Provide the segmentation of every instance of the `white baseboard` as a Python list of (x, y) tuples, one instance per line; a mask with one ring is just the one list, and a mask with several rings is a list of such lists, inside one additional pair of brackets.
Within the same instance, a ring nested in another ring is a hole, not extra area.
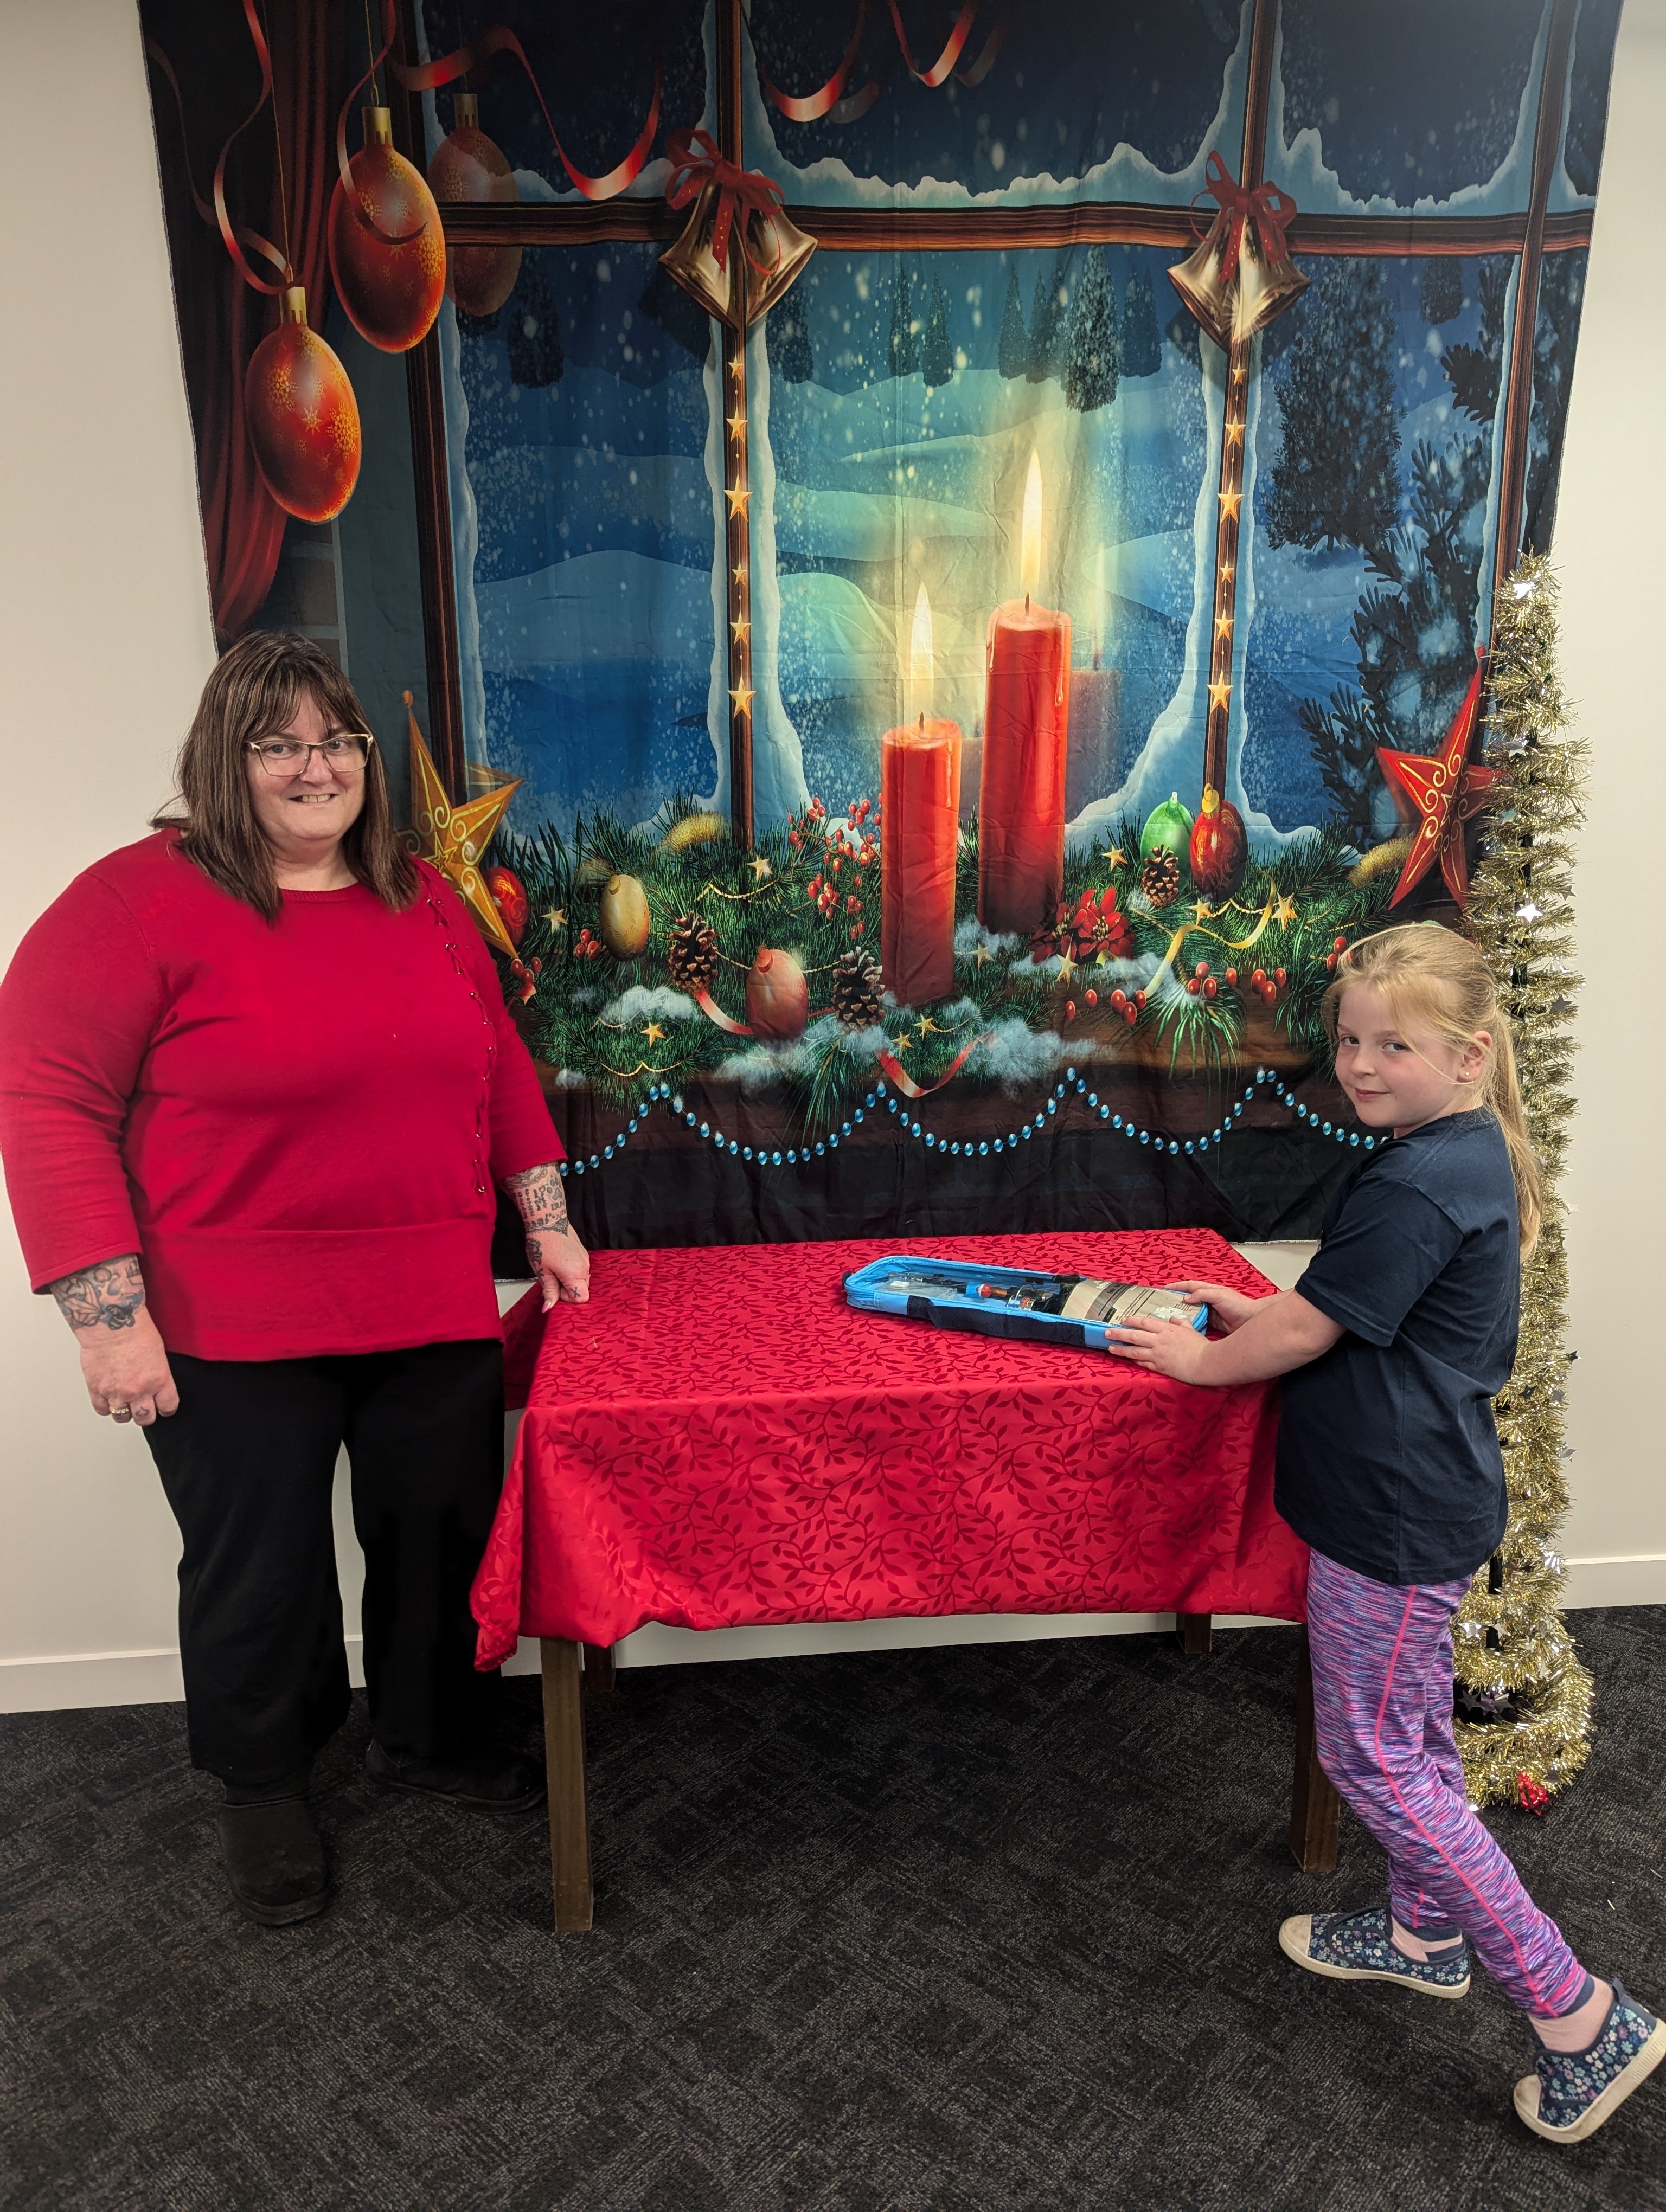
[[(700, 1632), (650, 1624), (616, 1646), (616, 1663), (623, 1668), (1155, 1632), (1171, 1627), (1172, 1614), (983, 1615), (739, 1628)], [(178, 1702), (183, 1695), (178, 1650), (157, 1648), (0, 1659), (0, 1714)], [(1666, 1606), (1666, 1553), (1569, 1560), (1566, 1606), (1571, 1610), (1624, 1606)], [(538, 1644), (525, 1638), (503, 1671), (515, 1676), (538, 1671)], [(352, 1682), (362, 1685), (362, 1638), (355, 1633), (345, 1638)], [(1225, 1629), (1268, 1625), (1256, 1616), (1216, 1616), (1215, 1626)]]

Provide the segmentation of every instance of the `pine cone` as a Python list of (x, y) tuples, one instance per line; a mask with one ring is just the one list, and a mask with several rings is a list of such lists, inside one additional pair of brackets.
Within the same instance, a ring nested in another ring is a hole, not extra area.
[(715, 931), (696, 914), (679, 917), (671, 931), (666, 957), (666, 969), (671, 983), (696, 994), (708, 989), (715, 974), (719, 958)]
[(856, 1030), (869, 1027), (879, 1020), (883, 1005), (882, 967), (868, 954), (857, 949), (842, 955), (834, 966), (830, 997), (831, 1011), (845, 1030)]
[(1142, 866), (1140, 879), (1141, 889), (1150, 905), (1155, 909), (1164, 909), (1174, 902), (1180, 891), (1180, 872), (1178, 860), (1165, 847), (1158, 846), (1153, 849)]

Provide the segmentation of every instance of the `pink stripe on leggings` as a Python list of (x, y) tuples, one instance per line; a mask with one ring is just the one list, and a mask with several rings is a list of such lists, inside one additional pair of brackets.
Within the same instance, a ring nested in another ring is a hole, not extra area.
[(1318, 1754), (1325, 1771), (1389, 1855), (1390, 1910), (1405, 1928), (1455, 1924), (1464, 1930), (1483, 1966), (1517, 2006), (1544, 2017), (1568, 2008), (1584, 1987), (1584, 1973), (1554, 1922), (1534, 1905), (1510, 1861), (1469, 1804), (1453, 1731), (1450, 1615), (1468, 1589), (1468, 1578), (1438, 1585), (1389, 1586), (1355, 1572), (1316, 1552), (1311, 1556), (1307, 1600)]

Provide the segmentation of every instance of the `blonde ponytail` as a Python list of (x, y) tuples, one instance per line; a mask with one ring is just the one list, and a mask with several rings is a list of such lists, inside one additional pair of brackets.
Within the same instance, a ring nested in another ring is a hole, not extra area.
[(1509, 1022), (1499, 1003), (1493, 979), (1476, 945), (1438, 923), (1415, 923), (1391, 928), (1362, 940), (1344, 952), (1322, 1004), (1323, 1021), (1334, 1044), (1341, 997), (1350, 983), (1375, 989), (1401, 1019), (1409, 1013), (1428, 1023), (1453, 1050), (1459, 1053), (1484, 1031), (1493, 1040), (1482, 1073), (1475, 1085), (1476, 1104), (1491, 1111), (1504, 1136), (1515, 1181), (1522, 1255), (1530, 1253), (1541, 1231), (1544, 1202), (1543, 1175), (1528, 1133)]

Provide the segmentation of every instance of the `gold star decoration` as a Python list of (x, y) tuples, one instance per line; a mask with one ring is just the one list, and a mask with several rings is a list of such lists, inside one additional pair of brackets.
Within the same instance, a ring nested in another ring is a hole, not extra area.
[(756, 884), (760, 884), (772, 878), (773, 871), (771, 865), (765, 857), (755, 854), (748, 863), (754, 872)]
[(1231, 611), (1224, 611), (1216, 618), (1215, 628), (1216, 636), (1222, 638), (1230, 637), (1233, 629), (1234, 617)]
[(750, 714), (751, 704), (755, 694), (753, 689), (744, 683), (730, 689), (733, 714), (737, 716)]
[(991, 963), (994, 957), (980, 944), (975, 950), (973, 956), (975, 966), (980, 969), (984, 965)]
[(937, 1032), (937, 1026), (928, 1015), (922, 1015), (917, 1019), (916, 1032), (921, 1036)]
[(1280, 897), (1275, 908), (1274, 918), (1277, 926), (1282, 928), (1289, 928), (1298, 919), (1298, 910), (1295, 901), (1286, 894)]
[(1235, 381), (1241, 382), (1244, 380), (1247, 372), (1246, 364), (1243, 359), (1239, 359), (1233, 368), (1232, 374)]
[(729, 502), (731, 517), (745, 513), (750, 497), (750, 489), (741, 486), (737, 486), (727, 489), (726, 495)]
[(745, 438), (746, 422), (744, 410), (739, 408), (728, 419), (728, 425), (732, 436), (736, 439)]
[(744, 563), (736, 567), (733, 572), (734, 581), (738, 588), (744, 588), (746, 580), (746, 568)]
[(1195, 921), (1200, 924), (1212, 918), (1214, 911), (1206, 901), (1200, 900), (1194, 904)]
[(904, 1055), (911, 1047), (914, 1040), (908, 1033), (904, 1032), (891, 1042), (891, 1050), (899, 1056)]
[(1227, 519), (1237, 520), (1240, 511), (1242, 495), (1240, 490), (1234, 489), (1221, 490), (1218, 496), (1224, 514)]
[(1244, 427), (1241, 421), (1229, 418), (1225, 425), (1225, 434), (1228, 446), (1236, 447), (1243, 444)]
[(410, 695), (407, 692), (412, 806), (417, 854), (447, 877), (466, 902), (484, 937), (512, 961), (519, 957), (478, 865), (522, 778), (514, 779), (471, 800), (458, 804), (450, 799), (416, 723)]
[(1117, 846), (1104, 849), (1102, 855), (1114, 870), (1126, 865), (1127, 857)]
[(1219, 573), (1222, 582), (1231, 581), (1234, 573), (1233, 564), (1229, 561), (1221, 563)]
[(549, 926), (552, 933), (564, 927), (567, 920), (564, 910), (555, 907), (544, 911), (541, 917)]
[(743, 612), (736, 616), (731, 623), (732, 633), (738, 642), (745, 641), (750, 635), (750, 620)]
[(1210, 682), (1208, 688), (1209, 709), (1212, 713), (1218, 708), (1225, 708), (1229, 704), (1231, 687), (1229, 677)]
[(1076, 972), (1076, 964), (1067, 951), (1060, 955), (1060, 965), (1057, 980), (1061, 983), (1068, 984), (1073, 979)]
[(656, 1043), (663, 1039), (665, 1031), (657, 1022), (651, 1020), (640, 1033), (649, 1044)]

